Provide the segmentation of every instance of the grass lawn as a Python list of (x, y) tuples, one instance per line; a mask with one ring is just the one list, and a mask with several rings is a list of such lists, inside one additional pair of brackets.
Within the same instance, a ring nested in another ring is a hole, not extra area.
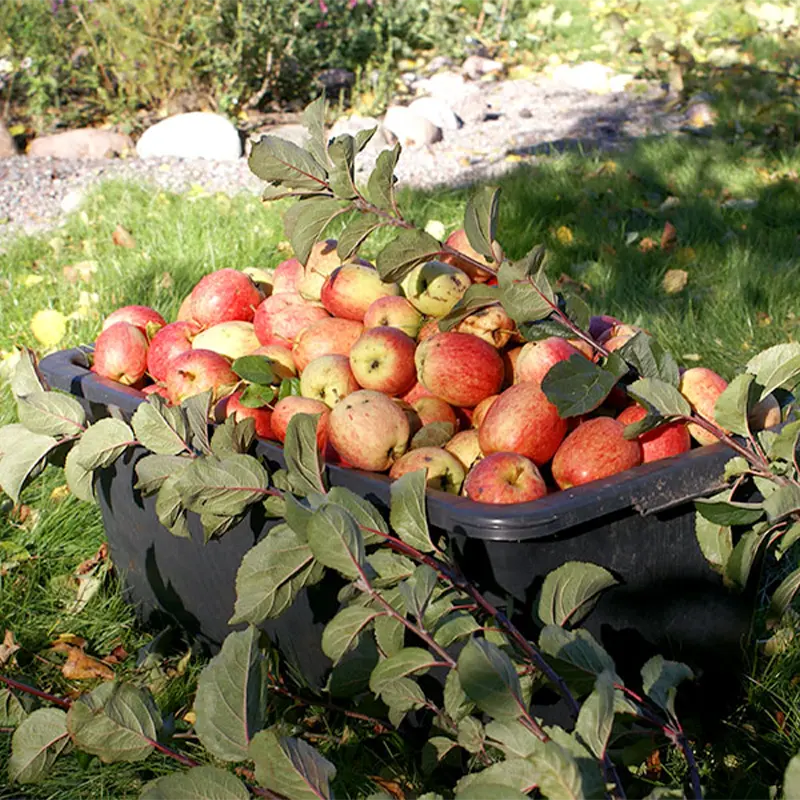
[[(643, 326), (668, 346), (684, 366), (706, 365), (729, 377), (757, 350), (798, 336), (800, 325), (800, 239), (796, 222), (800, 199), (800, 156), (772, 154), (708, 138), (640, 142), (624, 155), (554, 154), (503, 179), (499, 237), (512, 258), (540, 242), (550, 249), (549, 276), (581, 294), (595, 313), (609, 313)], [(131, 185), (107, 184), (98, 189), (64, 227), (41, 236), (14, 240), (0, 258), (0, 350), (5, 357), (24, 344), (44, 353), (29, 327), (36, 311), (53, 308), (68, 316), (67, 331), (57, 348), (93, 341), (103, 315), (126, 303), (148, 304), (172, 320), (183, 297), (203, 273), (224, 267), (273, 266), (287, 257), (278, 205), (263, 207), (256, 198), (194, 195), (179, 197)], [(64, 658), (48, 649), (54, 638), (67, 633), (84, 637), (88, 654), (103, 658), (120, 645), (129, 654), (114, 670), (152, 686), (162, 711), (179, 718), (190, 708), (200, 659), (178, 647), (164, 656), (136, 657), (153, 639), (153, 632), (142, 629), (122, 601), (115, 580), (109, 577), (79, 612), (73, 612), (79, 584), (73, 573), (104, 542), (98, 510), (64, 494), (62, 472), (54, 468), (25, 493), (23, 509), (5, 502), (0, 513), (0, 628), (12, 631), (21, 648), (16, 656), (22, 672), (44, 690), (66, 696), (90, 687), (92, 682), (67, 680), (59, 670)], [(736, 712), (723, 722), (717, 739), (695, 745), (707, 794), (719, 797), (766, 797), (800, 744), (796, 683), (800, 670), (800, 648), (791, 643), (785, 651), (769, 658), (752, 644), (753, 662)], [(334, 790), (341, 796), (367, 795), (379, 788), (368, 776), (396, 778), (418, 790), (438, 781), (424, 778), (405, 756), (408, 745), (397, 735), (372, 738), (367, 725), (346, 727), (340, 718), (331, 729), (318, 715), (286, 705), (279, 712), (315, 733), (315, 742), (340, 770)], [(25, 789), (29, 797), (136, 797), (143, 781), (173, 767), (167, 758), (106, 766), (69, 757), (59, 759), (44, 782)], [(466, 193), (442, 191), (427, 194), (403, 193), (400, 203), (414, 221), (440, 220), (449, 231), (459, 226)], [(648, 777), (656, 782), (683, 768), (662, 750), (663, 763), (650, 759)], [(0, 424), (13, 421), (14, 411), (6, 385), (0, 395)], [(135, 247), (115, 246), (111, 236), (119, 224), (133, 235)], [(0, 732), (0, 773), (4, 774), (11, 736)], [(0, 798), (20, 796), (14, 788), (0, 788)]]

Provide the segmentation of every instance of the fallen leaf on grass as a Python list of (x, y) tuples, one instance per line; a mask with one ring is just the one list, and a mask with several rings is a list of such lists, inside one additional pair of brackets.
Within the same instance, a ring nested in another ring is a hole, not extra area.
[(56, 487), (51, 491), (50, 498), (54, 502), (60, 502), (70, 495), (70, 491), (68, 485), (65, 484), (60, 486)]
[(115, 676), (114, 672), (108, 665), (84, 652), (85, 640), (81, 640), (83, 645), (78, 646), (62, 641), (57, 641), (51, 649), (56, 652), (67, 654), (67, 660), (62, 667), (61, 671), (64, 677), (70, 680), (86, 680), (98, 678), (104, 680), (113, 680)]
[(673, 249), (677, 241), (677, 230), (671, 222), (667, 221), (664, 226), (660, 241), (660, 246), (662, 250), (669, 251)]
[(650, 237), (644, 237), (639, 243), (638, 248), (640, 252), (645, 253), (650, 252), (658, 247), (658, 243)]
[(115, 665), (123, 662), (127, 658), (129, 654), (121, 644), (112, 649), (108, 656), (103, 658), (102, 662), (109, 665)]
[(85, 574), (91, 571), (100, 564), (106, 561), (108, 557), (108, 545), (104, 542), (99, 548), (95, 554), (81, 563), (76, 570), (76, 574), (80, 575)]
[(680, 293), (686, 286), (688, 282), (688, 272), (681, 269), (671, 269), (666, 272), (662, 281), (662, 287), (665, 292), (670, 295)]
[(556, 230), (555, 235), (558, 241), (563, 245), (567, 245), (571, 244), (574, 240), (574, 236), (571, 230), (568, 226), (561, 226)]
[(4, 665), (9, 662), (14, 655), (21, 647), (17, 644), (16, 644), (13, 632), (10, 630), (6, 629), (3, 641), (0, 645), (0, 666)]
[(53, 347), (61, 341), (66, 333), (67, 322), (66, 318), (61, 312), (51, 309), (45, 309), (37, 312), (33, 317), (30, 324), (31, 330), (34, 336), (39, 343), (46, 347)]
[(380, 776), (372, 775), (368, 777), (384, 791), (396, 800), (405, 800), (406, 796), (402, 786), (395, 780), (391, 780), (383, 778)]
[(131, 249), (136, 248), (136, 242), (132, 234), (119, 224), (118, 224), (112, 234), (112, 241), (115, 245)]
[(77, 647), (83, 649), (87, 643), (87, 639), (72, 633), (68, 632), (60, 634), (53, 643), (51, 649), (57, 652), (66, 652), (66, 647), (71, 646)]
[(71, 283), (75, 283), (79, 280), (83, 282), (90, 282), (97, 270), (98, 265), (96, 261), (87, 260), (63, 267), (62, 272), (64, 279)]

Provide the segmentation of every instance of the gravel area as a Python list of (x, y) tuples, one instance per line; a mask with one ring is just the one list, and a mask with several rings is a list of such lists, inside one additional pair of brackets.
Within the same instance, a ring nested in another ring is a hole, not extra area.
[[(665, 111), (656, 91), (599, 95), (543, 80), (509, 80), (480, 85), (469, 102), (485, 104), (486, 113), (482, 121), (468, 121), (458, 130), (446, 132), (442, 141), (426, 147), (405, 150), (396, 171), (400, 184), (414, 187), (463, 186), (477, 180), (493, 177), (551, 151), (579, 144), (587, 148), (616, 149), (644, 135), (674, 132), (680, 128), (682, 116)], [(16, 157), (0, 159), (0, 243), (18, 232), (31, 232), (58, 225), (90, 186), (106, 179), (140, 180), (170, 191), (182, 192), (197, 184), (213, 192), (259, 192), (261, 182), (250, 173), (245, 158), (236, 162), (172, 159), (107, 159), (93, 160)], [(377, 149), (369, 147), (361, 168), (368, 169)]]

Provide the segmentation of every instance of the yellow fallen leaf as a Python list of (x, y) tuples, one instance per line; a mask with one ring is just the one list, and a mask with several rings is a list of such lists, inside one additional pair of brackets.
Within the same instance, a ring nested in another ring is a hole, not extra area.
[(16, 124), (18, 125), (13, 125), (8, 128), (8, 133), (13, 137), (19, 136), (25, 134), (26, 130), (25, 126), (21, 124)]
[(702, 355), (695, 353), (682, 354), (681, 358), (686, 361), (691, 361), (696, 362), (702, 360)]
[(688, 280), (688, 274), (685, 270), (677, 269), (671, 269), (666, 272), (662, 281), (662, 287), (667, 294), (675, 294), (680, 293), (686, 287)]
[(560, 226), (556, 231), (556, 237), (562, 245), (569, 245), (574, 241), (574, 237), (572, 232), (570, 228), (566, 226)]
[(23, 281), (23, 285), (27, 288), (32, 287), (44, 282), (45, 278), (40, 275), (27, 275)]
[(518, 163), (524, 161), (524, 157), (518, 154), (514, 153), (510, 153), (505, 156), (504, 161), (511, 163)]
[(196, 713), (193, 711), (189, 711), (183, 716), (183, 720), (190, 725), (194, 725), (196, 721)]
[(55, 502), (59, 502), (63, 500), (69, 496), (70, 492), (69, 487), (65, 484), (60, 486), (56, 487), (52, 490), (50, 495), (50, 499)]
[(32, 319), (30, 325), (32, 333), (39, 343), (47, 347), (52, 347), (59, 343), (65, 336), (67, 327), (67, 318), (60, 312), (53, 309), (45, 309), (37, 312)]

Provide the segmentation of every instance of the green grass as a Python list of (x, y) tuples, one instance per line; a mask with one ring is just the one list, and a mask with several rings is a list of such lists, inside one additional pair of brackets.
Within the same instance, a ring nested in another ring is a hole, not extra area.
[[(800, 169), (800, 155), (776, 155), (710, 139), (642, 141), (625, 155), (554, 155), (523, 167), (503, 180), (499, 237), (513, 258), (540, 241), (550, 248), (549, 277), (582, 295), (595, 313), (609, 313), (644, 326), (670, 348), (684, 365), (705, 364), (729, 376), (762, 347), (797, 337), (800, 253), (796, 224), (800, 193), (794, 174)], [(0, 352), (27, 344), (42, 352), (29, 327), (35, 312), (51, 307), (69, 316), (80, 310), (81, 292), (96, 293), (96, 302), (70, 320), (60, 348), (94, 340), (104, 314), (125, 303), (148, 303), (172, 319), (183, 297), (203, 273), (224, 267), (273, 266), (286, 257), (279, 206), (264, 206), (253, 197), (176, 196), (125, 184), (106, 184), (59, 230), (13, 241), (0, 257)], [(59, 672), (63, 658), (48, 650), (57, 635), (69, 632), (86, 638), (88, 654), (103, 657), (120, 644), (130, 655), (116, 671), (152, 686), (162, 711), (180, 716), (190, 707), (201, 658), (193, 654), (183, 674), (175, 676), (185, 645), (136, 667), (136, 652), (151, 641), (154, 632), (140, 628), (111, 577), (78, 615), (67, 611), (75, 598), (74, 570), (104, 542), (98, 510), (52, 491), (65, 484), (61, 471), (52, 468), (24, 494), (23, 504), (34, 511), (23, 521), (7, 501), (0, 513), (0, 564), (18, 559), (0, 570), (0, 630), (11, 629), (22, 648), (17, 655), (20, 671), (43, 689), (63, 696), (92, 686), (88, 681), (67, 681)], [(800, 721), (795, 678), (800, 672), (800, 648), (794, 641), (780, 657), (755, 657), (738, 710), (722, 723), (725, 735), (697, 745), (708, 796), (763, 797), (778, 782), (789, 757), (800, 748)], [(372, 737), (366, 725), (347, 726), (337, 714), (330, 723), (308, 709), (279, 705), (275, 717), (316, 733), (315, 743), (340, 767), (336, 790), (343, 796), (365, 795), (376, 789), (369, 775), (400, 779), (421, 790), (427, 781), (411, 764), (413, 745), (398, 736)], [(71, 757), (60, 759), (43, 783), (25, 790), (29, 797), (136, 797), (143, 782), (172, 767), (168, 760), (155, 756), (142, 764), (101, 766), (96, 759), (83, 763)], [(459, 225), (466, 193), (445, 191), (422, 194), (402, 193), (401, 205), (418, 224), (438, 218), (450, 231)], [(671, 251), (639, 249), (648, 236), (658, 245), (666, 220), (675, 226), (678, 240)], [(671, 296), (662, 289), (662, 279), (669, 268), (688, 271), (687, 288)], [(65, 281), (64, 268), (91, 260), (97, 267), (88, 283)], [(137, 241), (133, 249), (113, 245), (112, 233), (121, 224)], [(12, 421), (14, 412), (6, 386), (0, 396), (0, 423)], [(0, 732), (0, 772), (4, 772), (11, 736)], [(748, 211), (722, 206), (730, 198), (756, 201)], [(14, 788), (0, 788), (0, 798), (19, 795)]]

